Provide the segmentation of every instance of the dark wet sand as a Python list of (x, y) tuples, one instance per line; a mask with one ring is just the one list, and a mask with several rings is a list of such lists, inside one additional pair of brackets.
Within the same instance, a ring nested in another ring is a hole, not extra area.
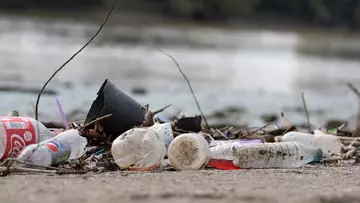
[(0, 196), (1, 202), (21, 202), (34, 203), (45, 202), (49, 203), (72, 202), (102, 203), (109, 202), (236, 202), (335, 202), (360, 202), (360, 166), (350, 167), (323, 167), (299, 169), (281, 169), (226, 171), (207, 170), (201, 171), (149, 173), (117, 172), (98, 174), (53, 176), (45, 175), (15, 175), (0, 178)]

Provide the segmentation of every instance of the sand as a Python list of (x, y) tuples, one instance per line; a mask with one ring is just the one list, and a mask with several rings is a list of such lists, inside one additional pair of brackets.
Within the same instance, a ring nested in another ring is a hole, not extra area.
[(91, 173), (84, 175), (14, 175), (0, 178), (0, 201), (5, 203), (19, 202), (35, 203), (44, 202), (48, 203), (73, 202), (101, 203), (110, 202), (182, 202), (289, 202), (306, 202), (310, 203), (325, 202), (360, 202), (360, 166), (350, 166), (346, 167), (318, 167), (295, 169), (272, 169), (228, 171), (210, 170), (179, 172), (172, 171), (162, 172), (114, 172), (98, 174)]

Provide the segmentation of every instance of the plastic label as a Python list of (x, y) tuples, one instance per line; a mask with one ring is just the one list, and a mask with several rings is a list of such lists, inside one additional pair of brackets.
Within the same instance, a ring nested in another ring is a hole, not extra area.
[(36, 142), (36, 135), (34, 127), (30, 120), (25, 118), (17, 117), (0, 117), (0, 119), (3, 124), (6, 134), (6, 145), (5, 152), (1, 158), (0, 160), (2, 160), (8, 157), (13, 157), (11, 158), (17, 157), (23, 148), (28, 145), (37, 143)]

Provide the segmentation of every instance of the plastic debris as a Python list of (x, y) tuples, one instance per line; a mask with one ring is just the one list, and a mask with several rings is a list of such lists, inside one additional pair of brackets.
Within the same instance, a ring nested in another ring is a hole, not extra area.
[[(169, 146), (172, 141), (173, 141), (174, 137), (173, 135), (171, 123), (170, 122), (168, 123), (159, 124), (161, 123), (156, 123), (152, 126), (147, 128), (154, 131), (155, 131), (158, 136), (162, 139), (165, 145), (167, 151), (168, 151)], [(166, 155), (167, 153), (166, 151)]]
[[(152, 170), (159, 167), (166, 154), (166, 146), (163, 138), (167, 136), (163, 135), (161, 137), (158, 133), (153, 130), (144, 128), (135, 128), (125, 132), (114, 140), (111, 148), (111, 152), (116, 164), (122, 169), (137, 170)], [(160, 129), (158, 132), (160, 133), (160, 131), (164, 132), (165, 130)]]
[(58, 97), (55, 98), (57, 106), (61, 116), (63, 122), (66, 130), (69, 130), (70, 128), (68, 122), (66, 118), (66, 116), (62, 108), (60, 101)]
[(202, 127), (201, 126), (202, 117), (199, 115), (192, 117), (188, 117), (180, 118), (180, 119), (176, 121), (175, 125), (175, 129), (179, 129), (185, 131), (196, 132), (196, 133), (201, 131)]
[(186, 134), (182, 134), (176, 137), (171, 143), (169, 147), (168, 156), (170, 162), (173, 167), (177, 170), (198, 170), (204, 168), (208, 163), (211, 157), (211, 154), (208, 142), (202, 135), (201, 133), (188, 133)]
[(339, 138), (339, 137), (333, 135), (327, 134), (319, 130), (314, 130), (314, 134), (305, 133), (301, 132), (289, 132), (284, 135), (281, 137), (276, 137), (276, 140), (281, 142), (298, 142), (305, 145), (310, 146), (308, 147), (318, 148), (322, 149), (323, 153), (326, 154), (340, 154), (341, 152), (342, 144)]
[[(88, 113), (84, 125), (89, 123), (97, 118), (110, 114), (113, 116), (103, 119), (97, 123), (102, 127), (102, 131), (109, 137), (111, 141), (115, 140), (121, 134), (135, 126), (138, 126), (142, 124), (144, 120), (146, 112), (146, 109), (130, 97), (115, 87), (113, 83), (106, 79), (97, 94), (98, 95), (96, 99), (93, 103)], [(93, 125), (86, 128), (93, 128)]]
[[(105, 80), (83, 123), (75, 122), (68, 124), (58, 99), (57, 104), (64, 123), (54, 122), (40, 122), (30, 118), (19, 117), (19, 113), (15, 110), (6, 117), (0, 117), (0, 150), (1, 160), (5, 160), (0, 167), (0, 174), (6, 174), (9, 168), (16, 171), (24, 171), (22, 167), (18, 168), (8, 163), (13, 162), (21, 163), (28, 167), (46, 167), (56, 170), (56, 174), (62, 174), (69, 170), (81, 172), (88, 171), (98, 172), (122, 170), (142, 171), (163, 170), (200, 170), (206, 168), (226, 170), (233, 170), (253, 168), (293, 168), (300, 167), (313, 162), (335, 161), (359, 157), (358, 148), (360, 142), (355, 138), (348, 137), (351, 134), (337, 127), (335, 134), (342, 133), (348, 136), (339, 137), (327, 134), (319, 130), (315, 130), (314, 134), (299, 132), (295, 126), (280, 127), (276, 125), (266, 125), (260, 128), (253, 128), (234, 126), (213, 126), (204, 128), (201, 124), (203, 118), (197, 115), (188, 117), (181, 115), (177, 117), (168, 117), (161, 113), (171, 105), (168, 105), (156, 111), (149, 110), (149, 105), (141, 105), (118, 89), (110, 81)], [(5, 159), (18, 156), (17, 159)]]
[(38, 143), (51, 138), (56, 135), (49, 130), (40, 122), (34, 119), (26, 117), (0, 117), (0, 160), (4, 160), (8, 157), (13, 158), (18, 156), (21, 150), (25, 147), (29, 145)]
[(215, 141), (211, 143), (213, 144), (210, 149), (211, 153), (211, 159), (208, 164), (208, 168), (209, 167), (225, 170), (231, 170), (240, 169), (239, 167), (234, 165), (233, 162), (235, 158), (234, 157), (234, 151), (233, 153), (234, 146), (240, 146), (252, 144), (257, 144), (262, 143), (262, 139), (257, 139), (253, 140), (235, 140), (219, 141)]
[(243, 145), (255, 143), (263, 143), (262, 139), (253, 139), (251, 140), (215, 140), (211, 141), (210, 146), (211, 147), (215, 147), (221, 145), (236, 145), (238, 144)]
[(77, 159), (85, 154), (86, 150), (85, 147), (87, 144), (87, 139), (81, 136), (78, 130), (69, 130), (59, 134), (55, 137), (37, 144), (33, 144), (26, 147), (21, 153), (18, 157), (18, 159), (24, 162), (45, 166), (49, 166), (61, 163), (67, 160)]
[(318, 149), (309, 147), (305, 145), (295, 142), (282, 142), (278, 143), (271, 143), (255, 144), (239, 146), (233, 146), (234, 165), (241, 168), (295, 168), (300, 167), (311, 162), (319, 162), (322, 158), (322, 150), (318, 148)]

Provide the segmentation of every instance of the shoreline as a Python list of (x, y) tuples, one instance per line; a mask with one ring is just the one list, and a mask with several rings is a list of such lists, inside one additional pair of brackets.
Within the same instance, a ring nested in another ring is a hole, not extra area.
[[(224, 21), (200, 21), (170, 17), (153, 11), (146, 11), (126, 10), (116, 9), (111, 15), (108, 22), (108, 25), (131, 25), (138, 26), (145, 25), (149, 26), (154, 25), (159, 25), (179, 27), (185, 27), (189, 28), (193, 27), (208, 28), (216, 28), (230, 30), (262, 30), (279, 31), (288, 32), (286, 31), (298, 32), (308, 34), (326, 33), (328, 35), (355, 35), (360, 33), (360, 30), (352, 30), (343, 26), (338, 26), (330, 27), (324, 26), (314, 23), (309, 23), (296, 19), (286, 19), (272, 15), (266, 16), (267, 15), (251, 18), (235, 18)], [(48, 11), (32, 9), (21, 11), (23, 10), (16, 10), (18, 11), (1, 9), (0, 17), (22, 18), (39, 19), (44, 21), (53, 20), (85, 22), (96, 22), (100, 23), (106, 15), (107, 11), (103, 9), (97, 9), (93, 10), (89, 9), (79, 12), (78, 10), (70, 11), (71, 10), (61, 11), (52, 10)]]

